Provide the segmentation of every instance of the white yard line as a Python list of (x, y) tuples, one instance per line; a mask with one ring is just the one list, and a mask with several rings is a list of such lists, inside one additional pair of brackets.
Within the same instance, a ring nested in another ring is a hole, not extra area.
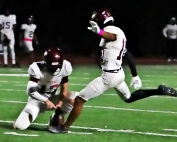
[(76, 132), (68, 131), (68, 133), (73, 134), (86, 135), (90, 135), (94, 133), (81, 132)]
[[(156, 136), (171, 137), (177, 137), (177, 135), (165, 134), (161, 133), (147, 132), (143, 132), (132, 130), (121, 130), (109, 129), (97, 128), (87, 127), (75, 126), (71, 126), (71, 128), (80, 129), (90, 130), (94, 130), (98, 132), (111, 132), (124, 133), (137, 134), (148, 135), (152, 136)], [(32, 123), (34, 125), (39, 126), (43, 125), (41, 126), (47, 126), (47, 124), (39, 123)], [(13, 121), (8, 121), (0, 120), (1, 123), (13, 123)], [(74, 133), (80, 133), (78, 132), (71, 132)], [(84, 133), (82, 132), (82, 134), (86, 134)], [(92, 134), (91, 132), (90, 134)]]
[(163, 129), (161, 130), (172, 132), (177, 132), (177, 129)]
[(40, 135), (32, 134), (25, 134), (14, 132), (4, 132), (5, 135), (12, 135), (21, 136), (32, 137), (36, 137)]
[[(29, 77), (29, 75), (27, 74), (0, 74), (0, 76), (4, 76), (13, 77)], [(82, 79), (87, 80), (91, 78), (86, 77), (82, 78), (84, 77), (80, 77), (79, 79)], [(78, 77), (68, 77), (71, 79), (78, 79)]]
[[(92, 106), (86, 105), (83, 107), (88, 108), (94, 108), (101, 109), (116, 110), (128, 111), (141, 112), (146, 112), (155, 113), (170, 114), (177, 114), (177, 112), (173, 111), (167, 111), (153, 110), (144, 110), (140, 109), (126, 108), (111, 107), (97, 106)], [(8, 103), (12, 103), (23, 104), (28, 102), (19, 101), (7, 100), (2, 100), (1, 102)]]
[[(86, 86), (88, 84), (81, 84), (69, 83), (69, 85), (74, 86)], [(28, 86), (25, 84), (14, 84), (14, 86)]]

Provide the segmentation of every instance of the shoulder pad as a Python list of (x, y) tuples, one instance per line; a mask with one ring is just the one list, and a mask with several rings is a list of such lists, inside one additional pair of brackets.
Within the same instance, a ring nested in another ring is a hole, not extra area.
[(123, 31), (119, 28), (114, 26), (108, 26), (104, 28), (104, 31), (114, 34), (119, 35), (117, 34), (121, 34), (119, 33)]
[(26, 24), (22, 24), (21, 27), (22, 31), (23, 30), (27, 28), (27, 25)]
[(34, 24), (33, 23), (34, 30), (38, 27)]
[(64, 60), (63, 63), (64, 74), (62, 75), (67, 76), (71, 75), (72, 71), (72, 67), (70, 62), (66, 60)]
[(39, 79), (43, 76), (36, 62), (35, 62), (31, 64), (28, 69), (28, 73), (29, 75), (34, 77), (35, 78)]

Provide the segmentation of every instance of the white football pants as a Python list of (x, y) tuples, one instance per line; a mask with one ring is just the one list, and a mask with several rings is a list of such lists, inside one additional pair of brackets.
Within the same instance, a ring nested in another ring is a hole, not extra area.
[(125, 75), (122, 67), (121, 70), (118, 71), (118, 73), (113, 73), (103, 72), (101, 76), (96, 78), (88, 84), (85, 88), (81, 90), (78, 96), (87, 101), (98, 96), (102, 94), (106, 91), (112, 88), (115, 88), (118, 94), (121, 98), (121, 99), (126, 100), (130, 98), (131, 94), (129, 89), (127, 85), (124, 80), (125, 79)]

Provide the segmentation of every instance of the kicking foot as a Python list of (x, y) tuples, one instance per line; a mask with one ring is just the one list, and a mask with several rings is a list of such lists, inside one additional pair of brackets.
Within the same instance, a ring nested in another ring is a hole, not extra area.
[(158, 90), (162, 92), (163, 95), (168, 95), (172, 96), (177, 97), (177, 91), (175, 89), (168, 87), (164, 85), (160, 85), (158, 88)]

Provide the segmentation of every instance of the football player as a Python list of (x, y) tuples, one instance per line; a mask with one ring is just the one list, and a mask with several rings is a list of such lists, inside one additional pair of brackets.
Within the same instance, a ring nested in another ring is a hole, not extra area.
[(90, 20), (91, 27), (88, 27), (89, 30), (96, 34), (100, 36), (101, 38), (100, 46), (103, 47), (102, 53), (101, 58), (102, 56), (102, 64), (101, 66), (102, 70), (102, 74), (89, 83), (85, 88), (81, 90), (75, 100), (74, 106), (68, 117), (66, 121), (62, 126), (58, 127), (54, 127), (51, 129), (49, 129), (50, 132), (55, 133), (64, 133), (68, 132), (68, 129), (79, 116), (82, 110), (84, 104), (91, 99), (92, 99), (99, 96), (99, 95), (112, 88), (115, 88), (120, 97), (126, 102), (129, 103), (148, 97), (154, 95), (166, 95), (177, 96), (177, 91), (172, 88), (169, 88), (165, 86), (161, 85), (156, 89), (138, 90), (132, 93), (130, 93), (130, 91), (127, 85), (124, 80), (125, 79), (125, 75), (122, 67), (121, 66), (122, 62), (122, 58), (125, 48), (126, 42), (126, 38), (124, 32), (119, 28), (113, 25), (114, 20), (111, 14), (108, 10), (102, 9), (95, 11), (92, 15), (91, 22)]
[(15, 43), (14, 32), (16, 24), (16, 15), (14, 15), (10, 14), (10, 10), (6, 9), (8, 10), (5, 10), (5, 14), (4, 15), (0, 15), (0, 22), (1, 38), (1, 42), (3, 47), (4, 63), (4, 67), (7, 67), (8, 65), (8, 59), (7, 55), (8, 51), (8, 46), (10, 49), (11, 56), (12, 62), (12, 67), (16, 67), (16, 62), (15, 58), (14, 45)]
[(163, 30), (163, 34), (167, 41), (166, 54), (168, 59), (167, 62), (171, 62), (172, 58), (173, 60), (173, 61), (177, 62), (176, 55), (177, 57), (176, 53), (177, 39), (177, 29), (176, 18), (174, 17), (172, 17), (169, 22), (171, 23), (167, 24)]
[(34, 33), (37, 27), (34, 23), (33, 25), (33, 16), (30, 16), (27, 20), (27, 24), (22, 24), (21, 29), (22, 30), (20, 34), (20, 46), (25, 46), (25, 49), (26, 47), (28, 54), (29, 52), (30, 62), (32, 63), (34, 62), (33, 51), (34, 50), (33, 47), (33, 38), (37, 46), (38, 44), (37, 36)]
[[(57, 121), (52, 122), (52, 118), (56, 120), (56, 116), (60, 117), (64, 116), (59, 114), (64, 114), (70, 112), (72, 108), (77, 92), (68, 92), (68, 80), (69, 76), (72, 72), (72, 67), (70, 63), (66, 60), (63, 59), (62, 51), (58, 48), (50, 48), (45, 51), (44, 56), (44, 61), (39, 62), (35, 62), (30, 65), (28, 71), (28, 73), (30, 77), (27, 86), (27, 93), (29, 96), (28, 101), (25, 107), (14, 122), (13, 127), (17, 129), (24, 130), (28, 128), (32, 122), (36, 119), (40, 112), (43, 112), (48, 109), (55, 109), (55, 113), (51, 116), (50, 125), (50, 126), (55, 125), (56, 125)], [(56, 93), (56, 92), (59, 86), (60, 88), (60, 94)], [(63, 124), (63, 119), (57, 119), (62, 121)]]

